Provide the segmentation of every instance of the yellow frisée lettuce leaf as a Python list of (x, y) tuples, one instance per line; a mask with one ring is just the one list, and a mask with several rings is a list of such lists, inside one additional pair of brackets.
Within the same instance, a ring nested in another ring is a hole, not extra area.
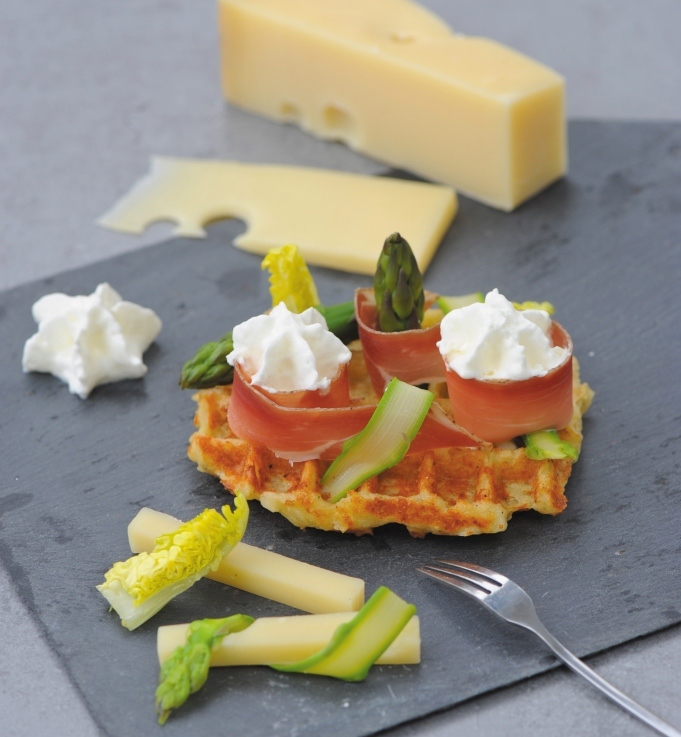
[(291, 312), (300, 313), (309, 308), (317, 306), (320, 302), (315, 284), (304, 259), (296, 245), (288, 244), (279, 248), (271, 249), (262, 261), (261, 268), (270, 270), (270, 291), (272, 298), (272, 307), (283, 301)]
[(222, 506), (222, 514), (213, 509), (207, 509), (193, 519), (183, 524), (175, 531), (158, 537), (152, 553), (143, 552), (124, 561), (115, 563), (106, 573), (104, 583), (96, 587), (118, 614), (124, 627), (132, 631), (149, 619), (171, 600), (209, 572), (215, 570), (224, 556), (233, 549), (243, 536), (248, 522), (248, 503), (240, 493), (235, 499), (234, 512), (228, 505)]
[(555, 313), (555, 308), (550, 302), (546, 301), (539, 302), (535, 301), (525, 301), (521, 303), (515, 302), (512, 303), (517, 310), (527, 310), (531, 309), (536, 310), (543, 310), (551, 315)]
[(156, 711), (160, 725), (165, 723), (172, 710), (176, 709), (184, 703), (190, 695), (198, 691), (206, 682), (209, 670), (211, 651), (218, 646), (226, 635), (244, 630), (255, 621), (251, 616), (239, 614), (220, 619), (207, 619), (194, 621), (189, 626), (185, 643), (177, 648), (161, 667), (159, 677), (159, 683), (155, 695)]
[(451, 296), (441, 295), (436, 299), (435, 306), (441, 310), (443, 314), (447, 314), (453, 310), (463, 308), (475, 303), (481, 303), (485, 301), (485, 295), (481, 292), (475, 292), (463, 295)]

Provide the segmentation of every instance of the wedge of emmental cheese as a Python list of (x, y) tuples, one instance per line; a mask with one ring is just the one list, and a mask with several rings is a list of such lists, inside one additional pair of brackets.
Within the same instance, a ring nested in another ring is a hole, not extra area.
[(463, 193), (502, 210), (511, 210), (564, 174), (567, 167), (563, 79), (551, 69), (492, 40), (455, 34), (439, 17), (407, 0), (218, 0), (223, 88), (227, 99), (236, 105), (280, 121), (292, 122), (322, 138), (339, 140), (382, 161), (453, 186)]

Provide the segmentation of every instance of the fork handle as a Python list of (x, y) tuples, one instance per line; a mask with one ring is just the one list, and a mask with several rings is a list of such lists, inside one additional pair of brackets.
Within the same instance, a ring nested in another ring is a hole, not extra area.
[(559, 642), (540, 622), (536, 621), (531, 628), (559, 658), (572, 670), (583, 677), (600, 690), (609, 698), (631, 714), (647, 724), (661, 734), (667, 737), (681, 737), (681, 732), (643, 707), (620, 691), (590, 668)]

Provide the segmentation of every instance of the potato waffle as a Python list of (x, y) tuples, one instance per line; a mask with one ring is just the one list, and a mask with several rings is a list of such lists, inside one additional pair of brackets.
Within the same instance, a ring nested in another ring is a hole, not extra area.
[[(190, 439), (188, 454), (201, 471), (217, 476), (228, 491), (243, 493), (247, 499), (258, 499), (265, 509), (281, 514), (297, 526), (364, 534), (379, 526), (391, 523), (403, 524), (414, 537), (422, 537), (427, 533), (464, 536), (504, 531), (514, 512), (531, 509), (544, 514), (557, 515), (566, 507), (565, 486), (571, 472), (572, 460), (530, 460), (522, 448), (493, 447), (486, 449), (460, 448), (440, 449), (405, 457), (400, 463), (363, 483), (334, 506), (320, 495), (321, 479), (330, 462), (318, 460), (291, 463), (277, 457), (265, 447), (257, 447), (234, 436), (227, 423), (227, 411), (231, 394), (230, 385), (198, 391), (193, 397), (199, 405), (194, 419), (197, 430)], [(575, 360), (573, 389), (574, 414), (570, 424), (558, 434), (579, 449), (582, 442), (582, 416), (591, 404), (593, 393), (587, 384), (580, 382), (578, 363)], [(352, 404), (365, 404), (378, 402), (368, 377), (360, 343), (350, 345), (353, 355), (349, 367)], [(450, 413), (445, 384), (430, 386), (442, 407)]]

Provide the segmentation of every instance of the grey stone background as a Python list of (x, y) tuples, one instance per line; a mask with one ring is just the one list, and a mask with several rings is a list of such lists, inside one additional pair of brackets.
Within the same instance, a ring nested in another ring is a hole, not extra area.
[[(321, 143), (292, 128), (276, 125), (227, 107), (220, 98), (215, 13), (213, 0), (59, 0), (4, 0), (0, 5), (0, 286), (1, 290), (167, 238), (170, 227), (156, 224), (140, 239), (102, 230), (93, 223), (147, 168), (150, 154), (237, 157), (241, 160), (316, 165), (367, 173), (382, 170), (381, 166), (338, 145)], [(502, 4), (484, 0), (429, 0), (423, 3), (443, 16), (457, 31), (494, 37), (550, 65), (567, 77), (569, 117), (681, 121), (681, 3), (676, 0), (601, 2), (594, 0), (522, 0)], [(586, 684), (561, 670), (476, 700), (447, 713), (390, 732), (395, 737), (461, 735), (645, 735), (651, 733), (604, 700)], [(100, 734), (60, 663), (47, 647), (37, 626), (18, 599), (7, 572), (0, 567), (0, 734), (13, 736), (60, 735), (87, 737)], [(598, 671), (660, 715), (681, 727), (681, 630), (676, 627), (591, 659)]]

